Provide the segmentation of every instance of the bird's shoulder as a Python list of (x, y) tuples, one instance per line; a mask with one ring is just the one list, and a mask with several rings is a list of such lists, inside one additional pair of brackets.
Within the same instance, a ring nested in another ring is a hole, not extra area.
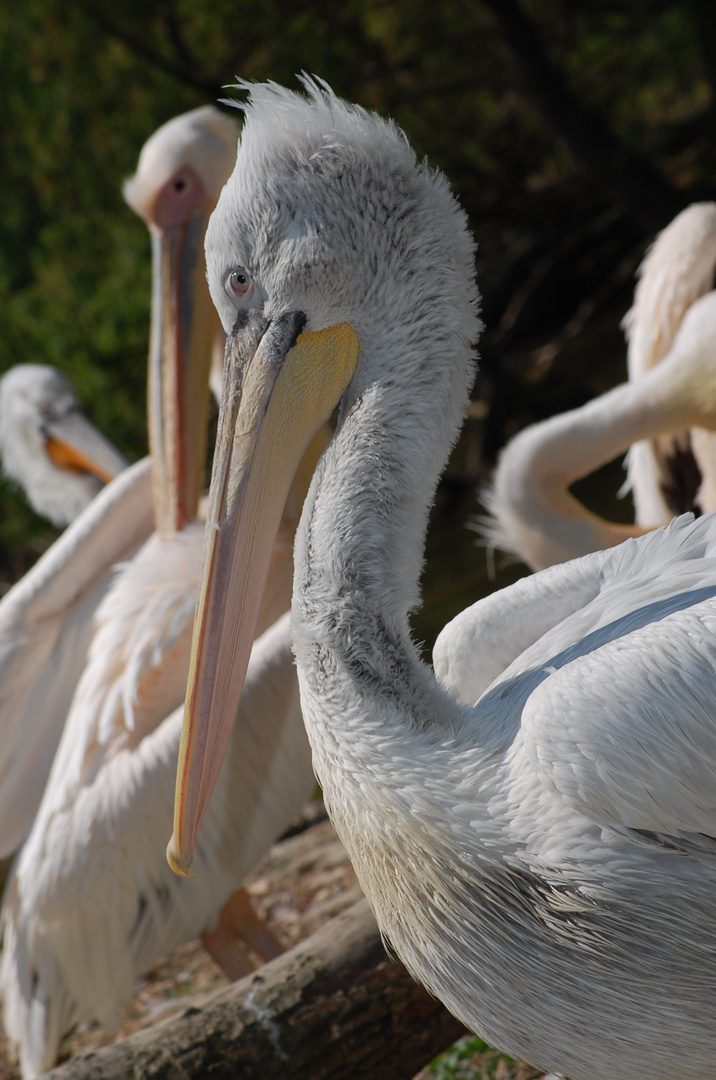
[(512, 714), (516, 733), (541, 784), (595, 822), (679, 836), (694, 833), (716, 834), (716, 718), (713, 707), (716, 689), (716, 519), (710, 516), (695, 523), (679, 518), (669, 527), (616, 548), (602, 566), (599, 587), (594, 596), (535, 641), (510, 664), (477, 704), (489, 713), (489, 698), (499, 696), (503, 708)]

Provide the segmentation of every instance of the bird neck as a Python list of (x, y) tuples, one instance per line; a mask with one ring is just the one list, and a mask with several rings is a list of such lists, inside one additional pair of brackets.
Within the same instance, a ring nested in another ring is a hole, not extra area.
[(635, 442), (688, 427), (694, 410), (689, 391), (683, 392), (664, 363), (637, 380), (622, 385), (581, 407), (524, 430), (505, 448), (486, 501), (493, 517), (485, 532), (498, 546), (515, 553), (535, 570), (611, 546), (648, 530), (638, 526), (616, 524), (588, 511), (568, 490), (573, 482), (609, 462)]
[[(426, 731), (454, 723), (454, 704), (441, 693), (410, 637), (408, 612), (417, 605), (428, 513), (440, 475), (463, 417), (472, 370), (471, 354), (464, 350), (464, 363), (440, 363), (439, 354), (424, 361), (439, 368), (443, 384), (429, 388), (414, 376), (374, 382), (345, 402), (336, 434), (321, 460), (308, 495), (296, 541), (292, 618), (297, 660), (305, 709), (312, 714), (313, 727), (324, 730), (313, 738), (317, 772), (321, 773), (318, 745), (344, 743), (332, 764), (341, 770), (350, 756), (350, 730), (359, 727), (362, 750), (388, 728)], [(326, 741), (327, 729), (335, 731)]]

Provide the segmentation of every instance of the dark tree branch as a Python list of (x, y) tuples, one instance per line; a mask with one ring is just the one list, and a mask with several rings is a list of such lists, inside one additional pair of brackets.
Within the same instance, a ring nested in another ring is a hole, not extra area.
[(312, 1080), (410, 1080), (420, 1068), (464, 1032), (459, 1022), (412, 980), (400, 963), (388, 959), (366, 900), (360, 901), (303, 943), (246, 978), (196, 1004), (185, 1007), (179, 1015), (93, 1053), (81, 1055), (46, 1075), (54, 1080), (177, 1080), (206, 1079), (219, 1080)]
[(652, 233), (665, 225), (684, 205), (683, 200), (651, 167), (647, 160), (621, 143), (603, 124), (599, 117), (576, 100), (567, 87), (560, 73), (547, 56), (532, 25), (524, 16), (515, 0), (479, 0), (490, 11), (495, 19), (504, 40), (519, 63), (525, 80), (544, 116), (563, 137), (576, 157), (622, 201), (645, 232)]

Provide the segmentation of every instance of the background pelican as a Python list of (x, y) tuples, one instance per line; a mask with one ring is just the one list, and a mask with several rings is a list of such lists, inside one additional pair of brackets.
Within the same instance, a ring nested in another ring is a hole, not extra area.
[[(627, 360), (629, 379), (637, 379), (663, 360), (677, 344), (680, 326), (690, 306), (713, 289), (716, 260), (716, 202), (694, 203), (681, 212), (657, 237), (641, 266), (633, 305), (623, 322), (628, 342)], [(690, 510), (703, 513), (716, 508), (716, 435), (696, 426), (632, 445), (627, 456), (628, 487), (632, 490), (637, 524), (649, 527), (662, 524), (675, 514)]]
[[(716, 259), (716, 204), (706, 203), (689, 206), (660, 234), (642, 264), (633, 307), (624, 320), (629, 342), (628, 357), (630, 381), (577, 409), (524, 429), (507, 446), (500, 457), (486, 500), (489, 516), (482, 528), (490, 543), (517, 556), (535, 570), (614, 544), (670, 519), (675, 512), (716, 510), (716, 293), (710, 291)], [(611, 523), (586, 510), (568, 491), (569, 485), (628, 449), (628, 486), (633, 491), (637, 527)]]
[(127, 459), (90, 423), (81, 411), (75, 391), (69, 379), (56, 369), (45, 365), (21, 364), (10, 369), (0, 380), (0, 451), (4, 473), (23, 490), (34, 509), (58, 526), (64, 526), (74, 519), (104, 485), (128, 465)]
[(5, 858), (17, 850), (28, 831), (38, 807), (93, 632), (93, 615), (114, 578), (114, 565), (131, 557), (151, 533), (154, 525), (149, 464), (146, 459), (128, 468), (105, 487), (19, 582), (0, 600), (0, 857)]
[[(327, 805), (385, 935), (411, 971), (468, 1026), (515, 1055), (581, 1080), (709, 1076), (716, 1061), (716, 931), (714, 654), (716, 525), (709, 519), (685, 523), (536, 575), (491, 598), (491, 619), (480, 602), (462, 620), (483, 630), (473, 656), (493, 630), (512, 649), (474, 707), (459, 705), (420, 660), (409, 634), (407, 612), (416, 600), (428, 506), (466, 406), (478, 327), (472, 239), (444, 178), (416, 158), (399, 130), (307, 81), (307, 99), (271, 84), (252, 87), (235, 170), (206, 233), (211, 295), (232, 334), (214, 473), (185, 732), (178, 774), (178, 802), (170, 858), (184, 871), (239, 698), (260, 586), (253, 578), (267, 544), (267, 493), (257, 494), (264, 475), (272, 476), (276, 507), (311, 428), (341, 400), (337, 430), (318, 466), (297, 534), (292, 624), (303, 712)], [(273, 434), (286, 417), (292, 418), (293, 455)]]
[[(0, 603), (0, 723), (4, 735), (0, 749), (0, 858), (14, 853), (29, 829), (40, 799), (95, 628), (94, 615), (115, 576), (115, 565), (132, 557), (152, 533), (155, 513), (159, 528), (170, 533), (193, 515), (200, 488), (205, 449), (208, 396), (206, 386), (212, 355), (211, 339), (222, 333), (208, 299), (200, 254), (206, 221), (235, 155), (236, 125), (210, 106), (169, 122), (144, 146), (136, 175), (124, 185), (135, 209), (151, 222), (154, 270), (149, 389), (150, 446), (152, 450), (151, 481), (148, 462), (139, 465), (109, 487), (96, 504), (88, 508)], [(207, 160), (201, 173), (197, 172), (197, 143), (202, 143)], [(191, 313), (182, 323), (182, 293)]]
[[(171, 949), (203, 932), (204, 942), (233, 976), (249, 969), (245, 950), (235, 940), (239, 931), (259, 958), (274, 955), (280, 946), (252, 912), (245, 893), (232, 897), (250, 868), (301, 809), (316, 786), (299, 706), (287, 624), (275, 626), (257, 645), (253, 682), (241, 702), (243, 723), (203, 854), (207, 877), (194, 885), (177, 880), (161, 857), (169, 828), (181, 715), (173, 713), (185, 695), (203, 530), (195, 515), (204, 454), (208, 370), (212, 341), (221, 328), (208, 298), (200, 240), (208, 214), (235, 156), (236, 126), (209, 107), (174, 119), (151, 138), (140, 156), (138, 173), (124, 188), (147, 219), (153, 235), (155, 278), (150, 376), (150, 408), (157, 531), (120, 572), (95, 614), (93, 637), (36, 819), (10, 879), (4, 908), (5, 940), (2, 973), (6, 1030), (18, 1048), (24, 1076), (33, 1076), (54, 1064), (62, 1035), (76, 1021), (95, 1018), (112, 1032), (140, 974)], [(289, 606), (293, 537), (308, 481), (327, 436), (321, 432), (284, 506), (258, 631), (270, 626)]]

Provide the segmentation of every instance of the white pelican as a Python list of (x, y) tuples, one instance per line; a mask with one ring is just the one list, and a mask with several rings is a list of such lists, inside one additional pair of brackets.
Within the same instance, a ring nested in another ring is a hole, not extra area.
[[(107, 487), (0, 603), (0, 824), (0, 858), (13, 854), (27, 833), (38, 806), (94, 630), (94, 615), (115, 576), (115, 566), (131, 557), (151, 535), (155, 518), (152, 490), (160, 529), (169, 533), (192, 515), (199, 491), (206, 433), (207, 372), (211, 361), (211, 338), (221, 331), (203, 283), (203, 260), (200, 256), (206, 220), (235, 157), (237, 126), (210, 106), (171, 120), (145, 145), (136, 175), (124, 187), (136, 210), (151, 220), (154, 263), (152, 343), (150, 350), (150, 442), (153, 451), (151, 485), (148, 462), (138, 464)], [(168, 406), (161, 411), (162, 394)]]
[[(627, 363), (630, 380), (637, 379), (663, 360), (677, 343), (681, 324), (687, 311), (699, 298), (712, 291), (716, 266), (716, 202), (693, 204), (680, 213), (658, 236), (642, 262), (633, 305), (623, 322), (628, 342)], [(646, 443), (636, 442), (627, 454), (628, 486), (633, 492), (636, 523), (643, 526), (662, 525), (676, 513), (692, 510), (703, 513), (716, 509), (716, 436), (698, 426), (683, 431), (670, 433)]]
[[(628, 359), (630, 381), (579, 408), (532, 426), (519, 433), (502, 451), (486, 500), (489, 514), (482, 531), (492, 544), (519, 557), (535, 570), (617, 543), (667, 521), (677, 512), (693, 509), (703, 513), (716, 507), (716, 293), (709, 291), (716, 262), (716, 203), (703, 203), (689, 206), (660, 234), (642, 264), (633, 306), (624, 321), (629, 342)], [(628, 450), (628, 481), (634, 497), (637, 526), (617, 525), (587, 511), (568, 490), (571, 483)]]
[(89, 422), (80, 409), (76, 394), (69, 379), (53, 367), (36, 364), (21, 364), (9, 369), (0, 380), (0, 454), (6, 476), (22, 488), (34, 509), (58, 526), (65, 526), (76, 517), (104, 485), (128, 465), (127, 459)]
[[(716, 877), (715, 713), (716, 524), (687, 521), (524, 580), (462, 613), (462, 645), (481, 624), (472, 659), (484, 648), (493, 669), (477, 704), (460, 705), (421, 661), (409, 633), (407, 612), (416, 603), (428, 507), (466, 408), (478, 327), (472, 244), (464, 219), (442, 175), (419, 163), (397, 127), (334, 97), (326, 87), (306, 81), (307, 98), (270, 84), (251, 89), (235, 168), (206, 232), (209, 287), (230, 339), (214, 471), (173, 836), (168, 857), (184, 872), (239, 701), (272, 516), (264, 480), (269, 476), (278, 509), (293, 466), (314, 426), (340, 402), (337, 431), (317, 467), (297, 533), (292, 628), (303, 714), (327, 805), (386, 938), (411, 971), (467, 1025), (500, 1048), (576, 1080), (704, 1078), (716, 1068)], [(470, 674), (469, 655), (456, 656)]]
[[(248, 871), (306, 803), (316, 785), (302, 721), (286, 620), (262, 636), (251, 665), (254, 675), (241, 704), (242, 722), (202, 854), (206, 878), (190, 884), (177, 879), (161, 857), (169, 827), (182, 714), (172, 712), (184, 700), (204, 526), (193, 519), (201, 472), (194, 459), (202, 457), (211, 340), (219, 324), (206, 290), (201, 239), (209, 211), (235, 157), (236, 126), (212, 108), (205, 108), (173, 120), (152, 137), (141, 154), (137, 176), (124, 189), (136, 197), (155, 236), (153, 338), (150, 359), (153, 409), (149, 418), (160, 425), (153, 458), (157, 463), (157, 531), (122, 570), (94, 615), (94, 633), (37, 816), (9, 881), (3, 914), (5, 939), (1, 974), (6, 1031), (18, 1048), (23, 1075), (33, 1077), (53, 1065), (63, 1034), (77, 1021), (95, 1018), (110, 1032), (119, 1024), (121, 1006), (130, 1000), (137, 977), (172, 948), (203, 933), (204, 943), (233, 975), (248, 971), (247, 956), (235, 939), (239, 931), (259, 958), (276, 954), (279, 945), (248, 907), (246, 893), (231, 898)], [(286, 501), (258, 627), (260, 633), (288, 609), (290, 598), (293, 538), (308, 480), (327, 436), (321, 431)], [(223, 133), (222, 155), (215, 152), (217, 133)], [(174, 171), (156, 165), (171, 160)], [(150, 183), (158, 171), (157, 195)], [(178, 401), (181, 416), (171, 421)]]

